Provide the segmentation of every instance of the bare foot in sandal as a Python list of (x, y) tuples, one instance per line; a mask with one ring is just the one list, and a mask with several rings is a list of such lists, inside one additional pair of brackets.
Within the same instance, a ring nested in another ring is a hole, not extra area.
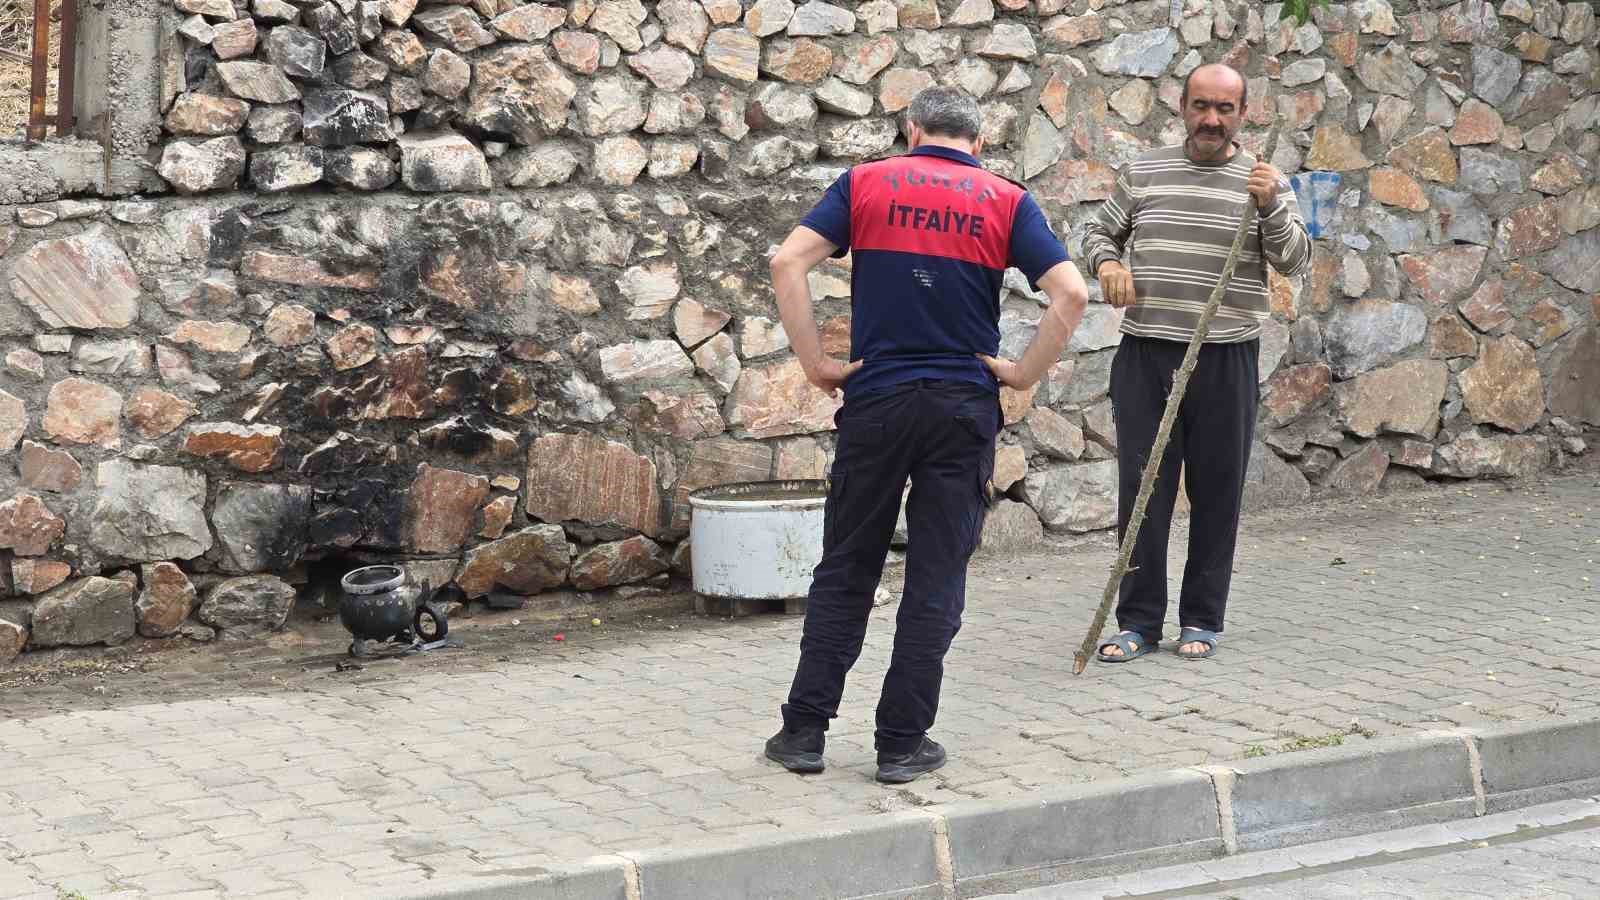
[(1216, 646), (1220, 640), (1220, 636), (1214, 632), (1204, 629), (1189, 626), (1185, 626), (1180, 629), (1180, 637), (1181, 643), (1177, 652), (1180, 657), (1193, 660), (1208, 658), (1214, 654)]
[(1100, 644), (1097, 655), (1102, 661), (1115, 662), (1127, 661), (1149, 653), (1153, 646), (1147, 646), (1142, 635), (1132, 631), (1122, 631), (1109, 640)]

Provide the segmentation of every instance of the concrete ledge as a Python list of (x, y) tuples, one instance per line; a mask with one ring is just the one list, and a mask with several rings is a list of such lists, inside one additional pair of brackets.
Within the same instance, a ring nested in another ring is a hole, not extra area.
[(628, 861), (618, 856), (604, 856), (576, 862), (500, 870), (476, 875), (455, 876), (434, 886), (405, 890), (386, 888), (357, 896), (388, 900), (432, 900), (445, 897), (472, 900), (627, 900)]
[(823, 898), (942, 898), (943, 889), (936, 858), (935, 816), (910, 812), (849, 819), (832, 829), (682, 849), (667, 848), (627, 854), (637, 865), (641, 898), (653, 900), (739, 900), (758, 897), (768, 900), (819, 900)]
[(1237, 776), (1232, 792), (1232, 812), (1240, 851), (1259, 850), (1472, 816), (1476, 813), (1476, 797), (1466, 745), (1458, 735), (1433, 735), (1377, 740), (1356, 746), (1297, 752), (1234, 764)]
[(1600, 792), (1600, 719), (1500, 726), (1472, 730), (1481, 759), (1487, 812), (1495, 812), (1564, 799), (1592, 796)]
[(606, 856), (569, 864), (483, 872), (400, 893), (391, 889), (359, 896), (422, 900), (447, 896), (483, 900), (742, 900), (753, 896), (775, 900), (942, 900), (1078, 880), (1174, 863), (1477, 816), (1481, 788), (1490, 812), (1600, 792), (1600, 719), (1534, 723), (1385, 739), (1354, 745), (1061, 788), (1022, 797), (959, 803), (927, 810), (854, 818), (824, 830)]
[(956, 803), (942, 809), (948, 825), (955, 882), (959, 896), (968, 897), (1133, 869), (1219, 856), (1224, 852), (1211, 778), (1195, 771), (1181, 770), (1154, 775), (1074, 786), (1019, 798), (988, 802)]

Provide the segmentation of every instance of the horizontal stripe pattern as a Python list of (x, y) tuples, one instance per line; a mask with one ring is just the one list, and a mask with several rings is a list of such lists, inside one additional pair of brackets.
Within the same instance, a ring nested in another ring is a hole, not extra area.
[[(1256, 158), (1240, 148), (1225, 165), (1207, 165), (1190, 162), (1181, 145), (1149, 152), (1127, 164), (1117, 179), (1113, 195), (1086, 228), (1084, 248), (1092, 274), (1107, 260), (1124, 259), (1134, 276), (1136, 303), (1126, 312), (1121, 329), (1131, 335), (1188, 342), (1222, 271), (1243, 209), (1252, 202), (1246, 186)], [(1260, 323), (1271, 317), (1267, 264), (1289, 276), (1307, 270), (1312, 245), (1289, 183), (1280, 176), (1278, 198), (1247, 236), (1241, 257), (1206, 339), (1212, 343), (1242, 342), (1259, 337)]]

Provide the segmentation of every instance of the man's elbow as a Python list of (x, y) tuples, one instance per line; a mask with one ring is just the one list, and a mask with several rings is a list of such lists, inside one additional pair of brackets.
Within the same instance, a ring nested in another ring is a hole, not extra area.
[(798, 271), (802, 273), (807, 267), (804, 260), (798, 254), (781, 248), (772, 258), (769, 264), (770, 273), (775, 280)]
[(1075, 280), (1067, 289), (1067, 300), (1071, 307), (1080, 311), (1086, 308), (1089, 294), (1087, 284), (1081, 278)]
[(1064, 326), (1070, 330), (1075, 329), (1085, 313), (1088, 302), (1088, 292), (1086, 286), (1080, 283), (1063, 286), (1053, 297), (1047, 313), (1058, 320)]
[(1310, 271), (1311, 253), (1308, 245), (1304, 251), (1291, 254), (1283, 258), (1274, 258), (1270, 260), (1274, 269), (1281, 275), (1290, 278), (1303, 276)]

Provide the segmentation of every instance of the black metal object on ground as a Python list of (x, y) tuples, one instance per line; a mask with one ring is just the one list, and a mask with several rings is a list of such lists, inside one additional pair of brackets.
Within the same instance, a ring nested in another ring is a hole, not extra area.
[(448, 616), (440, 595), (448, 588), (435, 593), (425, 581), (418, 590), (409, 587), (404, 569), (393, 565), (376, 565), (355, 569), (341, 578), (340, 621), (353, 637), (350, 654), (357, 657), (410, 652), (458, 645), (447, 642)]

